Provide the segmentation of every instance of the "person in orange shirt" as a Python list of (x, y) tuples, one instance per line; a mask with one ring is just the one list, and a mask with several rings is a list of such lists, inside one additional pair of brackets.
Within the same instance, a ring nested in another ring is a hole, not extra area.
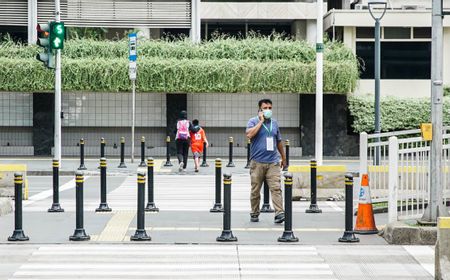
[(193, 153), (195, 168), (195, 172), (199, 172), (199, 162), (201, 155), (202, 157), (203, 149), (203, 144), (206, 143), (206, 148), (209, 145), (206, 136), (204, 129), (199, 126), (199, 121), (196, 119), (192, 121), (193, 126), (190, 131), (191, 147), (192, 153)]

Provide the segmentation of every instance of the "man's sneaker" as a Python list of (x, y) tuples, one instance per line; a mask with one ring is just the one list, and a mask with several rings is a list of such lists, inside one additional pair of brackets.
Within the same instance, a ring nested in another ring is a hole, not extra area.
[(251, 216), (251, 217), (250, 221), (253, 222), (259, 222), (259, 216), (254, 214), (249, 215)]
[(284, 222), (285, 218), (285, 216), (284, 212), (277, 214), (274, 219), (274, 222), (278, 224)]
[(182, 162), (180, 162), (179, 166), (179, 170), (180, 172), (183, 171), (184, 163)]

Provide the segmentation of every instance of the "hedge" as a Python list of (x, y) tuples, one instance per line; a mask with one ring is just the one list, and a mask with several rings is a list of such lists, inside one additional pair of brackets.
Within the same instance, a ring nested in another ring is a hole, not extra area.
[[(394, 97), (385, 97), (380, 100), (381, 122), (381, 128), (383, 132), (410, 129), (419, 129), (420, 123), (431, 122), (431, 107), (429, 98), (417, 99), (410, 99)], [(364, 131), (369, 132), (374, 132), (374, 96), (348, 96), (348, 103), (349, 111), (353, 120), (352, 125), (353, 131), (359, 133)], [(443, 121), (445, 125), (450, 125), (450, 97), (445, 97), (443, 108)]]
[[(261, 62), (250, 60), (211, 60), (187, 59), (183, 60), (173, 59), (152, 58), (139, 61), (138, 70), (137, 90), (143, 92), (164, 92), (171, 93), (184, 92), (188, 93), (197, 92), (248, 92), (313, 93), (315, 89), (315, 63), (308, 64), (291, 61), (277, 61)], [(63, 90), (96, 91), (102, 91), (117, 92), (130, 90), (130, 82), (128, 78), (128, 59), (64, 59), (62, 67)], [(39, 61), (32, 59), (18, 59), (0, 58), (0, 91), (49, 91), (53, 89), (53, 71), (49, 71)], [(354, 89), (358, 75), (356, 63), (345, 61), (340, 63), (328, 62), (324, 64), (324, 92), (348, 93)]]
[[(304, 41), (295, 41), (279, 38), (258, 37), (241, 40), (233, 38), (219, 38), (215, 40), (204, 42), (200, 44), (193, 44), (189, 39), (172, 41), (142, 40), (138, 42), (138, 56), (145, 59), (155, 57), (173, 59), (223, 59), (244, 60), (248, 59), (260, 61), (285, 60), (310, 63), (315, 61), (315, 52), (313, 46)], [(116, 41), (106, 41), (88, 40), (84, 39), (82, 40), (70, 40), (65, 42), (65, 48), (62, 53), (64, 58), (74, 59), (87, 58), (127, 58), (128, 54), (128, 44), (126, 40)], [(0, 44), (0, 57), (11, 58), (34, 58), (39, 51), (39, 47), (35, 46), (17, 45), (10, 41), (6, 41)], [(328, 42), (325, 47), (324, 56), (324, 60), (336, 62), (341, 61), (357, 61), (352, 51), (339, 42), (332, 43)]]

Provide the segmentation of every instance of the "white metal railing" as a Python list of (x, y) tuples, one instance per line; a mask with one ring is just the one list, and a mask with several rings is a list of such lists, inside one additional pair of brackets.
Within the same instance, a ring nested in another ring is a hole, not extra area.
[[(403, 219), (420, 218), (423, 214), (429, 200), (430, 190), (430, 141), (424, 141), (420, 136), (420, 130), (409, 130), (387, 133), (373, 134), (369, 135), (365, 133), (360, 133), (360, 174), (366, 173), (369, 174), (371, 193), (374, 200), (388, 201), (389, 222)], [(450, 142), (449, 127), (445, 127), (443, 138), (443, 187), (444, 204), (450, 202)], [(378, 155), (378, 165), (377, 162), (377, 153)]]

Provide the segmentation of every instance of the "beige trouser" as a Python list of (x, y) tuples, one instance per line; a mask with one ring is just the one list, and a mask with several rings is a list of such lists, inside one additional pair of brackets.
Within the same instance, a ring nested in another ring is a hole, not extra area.
[(251, 186), (251, 193), (250, 197), (251, 203), (251, 214), (259, 215), (260, 211), (260, 202), (261, 194), (260, 194), (262, 185), (265, 179), (269, 187), (271, 193), (272, 201), (276, 214), (283, 212), (283, 208), (282, 193), (280, 183), (281, 178), (280, 173), (280, 165), (277, 163), (260, 163), (252, 160), (250, 164)]

